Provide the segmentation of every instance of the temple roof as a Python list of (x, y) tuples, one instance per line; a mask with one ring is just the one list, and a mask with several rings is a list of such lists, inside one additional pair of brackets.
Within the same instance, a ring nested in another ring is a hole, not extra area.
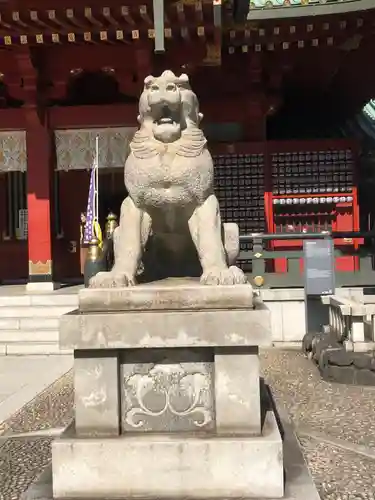
[(371, 99), (364, 107), (362, 113), (368, 117), (374, 124), (375, 126), (375, 99)]
[(375, 99), (371, 99), (362, 109), (362, 111), (357, 114), (355, 118), (347, 121), (344, 127), (342, 127), (341, 132), (345, 137), (354, 137), (358, 139), (361, 145), (362, 154), (365, 157), (369, 155), (372, 157), (375, 150)]

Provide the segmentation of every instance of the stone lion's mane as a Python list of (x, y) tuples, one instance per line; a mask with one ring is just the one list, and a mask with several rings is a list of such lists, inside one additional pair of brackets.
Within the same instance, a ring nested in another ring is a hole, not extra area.
[(139, 159), (148, 159), (163, 153), (168, 149), (168, 151), (174, 151), (176, 155), (184, 157), (196, 157), (200, 155), (206, 147), (207, 141), (201, 129), (197, 127), (189, 127), (183, 131), (180, 139), (172, 143), (166, 144), (157, 141), (149, 130), (142, 126), (135, 134), (130, 144), (130, 149), (134, 156)]

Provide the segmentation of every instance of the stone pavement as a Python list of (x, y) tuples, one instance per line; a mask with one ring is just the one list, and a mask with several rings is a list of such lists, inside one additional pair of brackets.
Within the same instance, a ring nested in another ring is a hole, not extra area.
[(1, 423), (7, 420), (17, 411), (32, 400), (37, 395), (70, 370), (74, 359), (70, 356), (45, 356), (15, 357), (9, 356), (7, 357), (0, 357), (0, 434), (2, 429)]
[[(290, 413), (298, 434), (304, 454), (322, 499), (327, 500), (375, 500), (375, 389), (331, 384), (321, 380), (314, 365), (298, 352), (271, 350), (263, 353), (261, 359), (264, 376), (271, 387), (278, 403), (284, 406)], [(50, 462), (50, 451), (51, 433), (67, 424), (72, 416), (73, 397), (72, 388), (72, 373), (69, 372), (3, 424), (3, 434), (0, 438), (0, 500), (18, 500), (19, 496)], [(23, 433), (32, 431), (40, 434), (17, 436), (13, 433)]]

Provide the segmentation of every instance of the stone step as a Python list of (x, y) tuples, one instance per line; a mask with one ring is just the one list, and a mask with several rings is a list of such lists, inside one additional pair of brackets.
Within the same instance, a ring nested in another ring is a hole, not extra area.
[(20, 355), (71, 355), (73, 351), (60, 350), (57, 342), (16, 342), (8, 343), (0, 341), (0, 355), (10, 355), (8, 356)]
[(46, 343), (58, 343), (59, 335), (58, 330), (49, 330), (0, 330), (0, 343), (12, 344), (15, 343)]
[(49, 294), (34, 294), (0, 295), (0, 355), (43, 355), (70, 354), (72, 351), (60, 350), (58, 343), (59, 318), (64, 314), (78, 308), (78, 293), (61, 294), (57, 293)]
[(59, 328), (59, 317), (53, 317), (55, 318), (47, 317), (31, 317), (19, 318), (15, 317), (11, 318), (4, 318), (4, 319), (0, 317), (0, 331), (3, 330), (55, 330)]
[(9, 318), (46, 318), (57, 317), (57, 318), (66, 313), (71, 311), (75, 308), (71, 306), (2, 306), (0, 309), (0, 317), (4, 319)]
[(47, 307), (52, 306), (69, 306), (73, 308), (78, 308), (78, 294), (74, 293), (66, 294), (52, 294), (31, 294), (9, 295), (0, 295), (0, 316), (2, 308), (7, 307), (16, 307), (39, 306)]

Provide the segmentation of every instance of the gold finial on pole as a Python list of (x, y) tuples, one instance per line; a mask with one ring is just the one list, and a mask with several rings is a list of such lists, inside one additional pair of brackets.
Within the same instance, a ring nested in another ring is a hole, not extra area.
[(97, 238), (93, 238), (90, 242), (88, 246), (88, 250), (87, 257), (85, 264), (84, 273), (84, 279), (85, 287), (88, 287), (91, 278), (100, 272), (106, 270), (105, 260), (103, 257), (103, 253), (100, 247), (100, 243)]
[(108, 238), (112, 237), (113, 234), (116, 228), (117, 226), (118, 228), (117, 216), (112, 212), (111, 211), (108, 215), (106, 220), (107, 220), (105, 228), (106, 237)]
[(88, 259), (93, 262), (94, 262), (98, 261), (101, 257), (101, 253), (99, 245), (99, 241), (97, 238), (93, 238), (90, 242), (89, 244), (88, 253)]

